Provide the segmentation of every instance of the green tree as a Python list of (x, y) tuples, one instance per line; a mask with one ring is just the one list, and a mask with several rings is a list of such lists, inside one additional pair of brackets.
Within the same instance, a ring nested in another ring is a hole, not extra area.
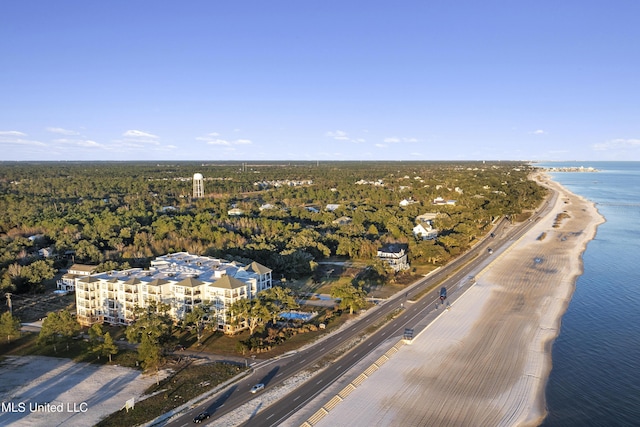
[(49, 280), (54, 278), (56, 270), (53, 267), (53, 261), (49, 259), (50, 260), (38, 260), (22, 268), (22, 277), (29, 283), (31, 291), (35, 291), (44, 289), (42, 282), (45, 280)]
[(278, 286), (274, 286), (274, 287), (261, 291), (258, 295), (270, 313), (272, 323), (275, 324), (278, 316), (282, 312), (298, 308), (299, 306), (291, 290), (290, 289)]
[(103, 337), (103, 342), (100, 349), (100, 354), (104, 356), (104, 355), (108, 356), (110, 363), (112, 360), (112, 355), (118, 354), (118, 348), (114, 341), (109, 332), (106, 332)]
[(7, 336), (7, 343), (11, 342), (12, 337), (20, 337), (20, 329), (21, 325), (20, 320), (9, 312), (4, 312), (0, 318), (0, 336)]
[(270, 318), (270, 314), (269, 311), (264, 303), (258, 299), (242, 299), (233, 303), (230, 309), (232, 325), (241, 326), (245, 326), (249, 328), (250, 335), (253, 335), (254, 331), (260, 326), (262, 326), (266, 323), (266, 319)]
[(90, 351), (99, 354), (102, 343), (103, 336), (103, 332), (101, 324), (95, 323), (88, 329), (89, 341), (89, 347)]
[(183, 321), (183, 327), (188, 328), (194, 328), (196, 331), (198, 343), (201, 340), (203, 332), (208, 322), (211, 317), (217, 320), (217, 316), (212, 316), (208, 307), (204, 307), (199, 305), (193, 308), (185, 317)]
[(362, 288), (354, 286), (350, 283), (345, 282), (345, 283), (334, 285), (331, 290), (330, 294), (332, 298), (340, 298), (340, 307), (344, 309), (348, 308), (351, 315), (356, 310), (366, 307), (366, 293)]
[(132, 324), (128, 326), (125, 333), (130, 343), (139, 343), (138, 350), (138, 360), (141, 362), (144, 369), (156, 369), (157, 379), (157, 384), (159, 381), (159, 367), (162, 362), (162, 355), (164, 350), (172, 341), (173, 322), (168, 313), (170, 306), (167, 304), (152, 302), (146, 307), (136, 307), (134, 311), (136, 319)]
[(151, 370), (155, 369), (156, 373), (156, 382), (159, 386), (159, 368), (161, 365), (163, 360), (162, 355), (162, 348), (158, 343), (154, 342), (153, 338), (147, 335), (141, 335), (141, 341), (138, 347), (138, 358), (141, 362), (142, 367), (146, 370)]
[(68, 352), (69, 348), (69, 344), (72, 338), (77, 335), (81, 331), (81, 327), (68, 310), (64, 309), (59, 312), (50, 312), (43, 321), (37, 342), (40, 344), (53, 344), (54, 352), (57, 352), (57, 343), (61, 342), (65, 344)]

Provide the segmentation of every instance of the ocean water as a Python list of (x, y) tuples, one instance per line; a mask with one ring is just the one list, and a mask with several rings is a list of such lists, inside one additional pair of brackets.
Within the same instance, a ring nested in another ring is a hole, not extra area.
[(548, 163), (539, 166), (593, 166), (601, 171), (596, 173), (553, 173), (552, 178), (573, 192), (593, 201), (607, 222), (598, 227), (595, 239), (589, 243), (583, 256), (584, 272), (576, 282), (576, 289), (567, 311), (563, 317), (560, 334), (553, 345), (552, 354), (553, 366), (546, 389), (548, 416), (542, 425), (546, 427), (599, 426), (640, 426), (640, 162), (584, 162), (580, 163)]

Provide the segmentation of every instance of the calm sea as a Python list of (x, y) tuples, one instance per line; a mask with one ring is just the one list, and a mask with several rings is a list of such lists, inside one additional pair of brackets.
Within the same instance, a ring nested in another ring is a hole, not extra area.
[(546, 427), (589, 426), (640, 426), (640, 162), (585, 162), (581, 163), (548, 163), (539, 166), (590, 166), (600, 169), (599, 173), (552, 173), (553, 178), (575, 193), (595, 202), (599, 211), (606, 219), (606, 223), (599, 226), (595, 239), (589, 243), (584, 255), (584, 274), (577, 280), (575, 293), (563, 318), (560, 334), (553, 346), (552, 357), (553, 365), (546, 391), (548, 417), (542, 425)]

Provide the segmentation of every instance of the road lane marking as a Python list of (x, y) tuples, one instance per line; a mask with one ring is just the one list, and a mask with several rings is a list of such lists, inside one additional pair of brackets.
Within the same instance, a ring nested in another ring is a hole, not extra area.
[(301, 397), (299, 396), (296, 397), (292, 400), (295, 401), (299, 399)]

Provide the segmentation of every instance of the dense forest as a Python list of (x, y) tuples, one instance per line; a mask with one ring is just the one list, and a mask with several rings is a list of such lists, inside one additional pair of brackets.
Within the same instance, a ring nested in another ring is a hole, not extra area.
[[(512, 162), (268, 162), (261, 163), (143, 162), (0, 162), (0, 289), (6, 292), (37, 292), (42, 290), (42, 281), (54, 277), (55, 272), (72, 261), (99, 265), (101, 271), (126, 266), (146, 266), (154, 256), (177, 251), (241, 260), (255, 260), (274, 270), (274, 278), (300, 278), (311, 273), (316, 263), (329, 257), (358, 260), (375, 265), (377, 249), (386, 242), (408, 244), (410, 263), (440, 265), (463, 251), (488, 232), (492, 221), (503, 216), (513, 217), (535, 207), (545, 195), (545, 190), (527, 178), (533, 168), (527, 164)], [(412, 235), (416, 217), (425, 213), (436, 213), (433, 224), (440, 234), (436, 240), (423, 240)], [(192, 176), (197, 172), (204, 175), (205, 198), (192, 198)], [(455, 200), (455, 204), (433, 204), (435, 198)], [(335, 220), (349, 217), (341, 223)]]

